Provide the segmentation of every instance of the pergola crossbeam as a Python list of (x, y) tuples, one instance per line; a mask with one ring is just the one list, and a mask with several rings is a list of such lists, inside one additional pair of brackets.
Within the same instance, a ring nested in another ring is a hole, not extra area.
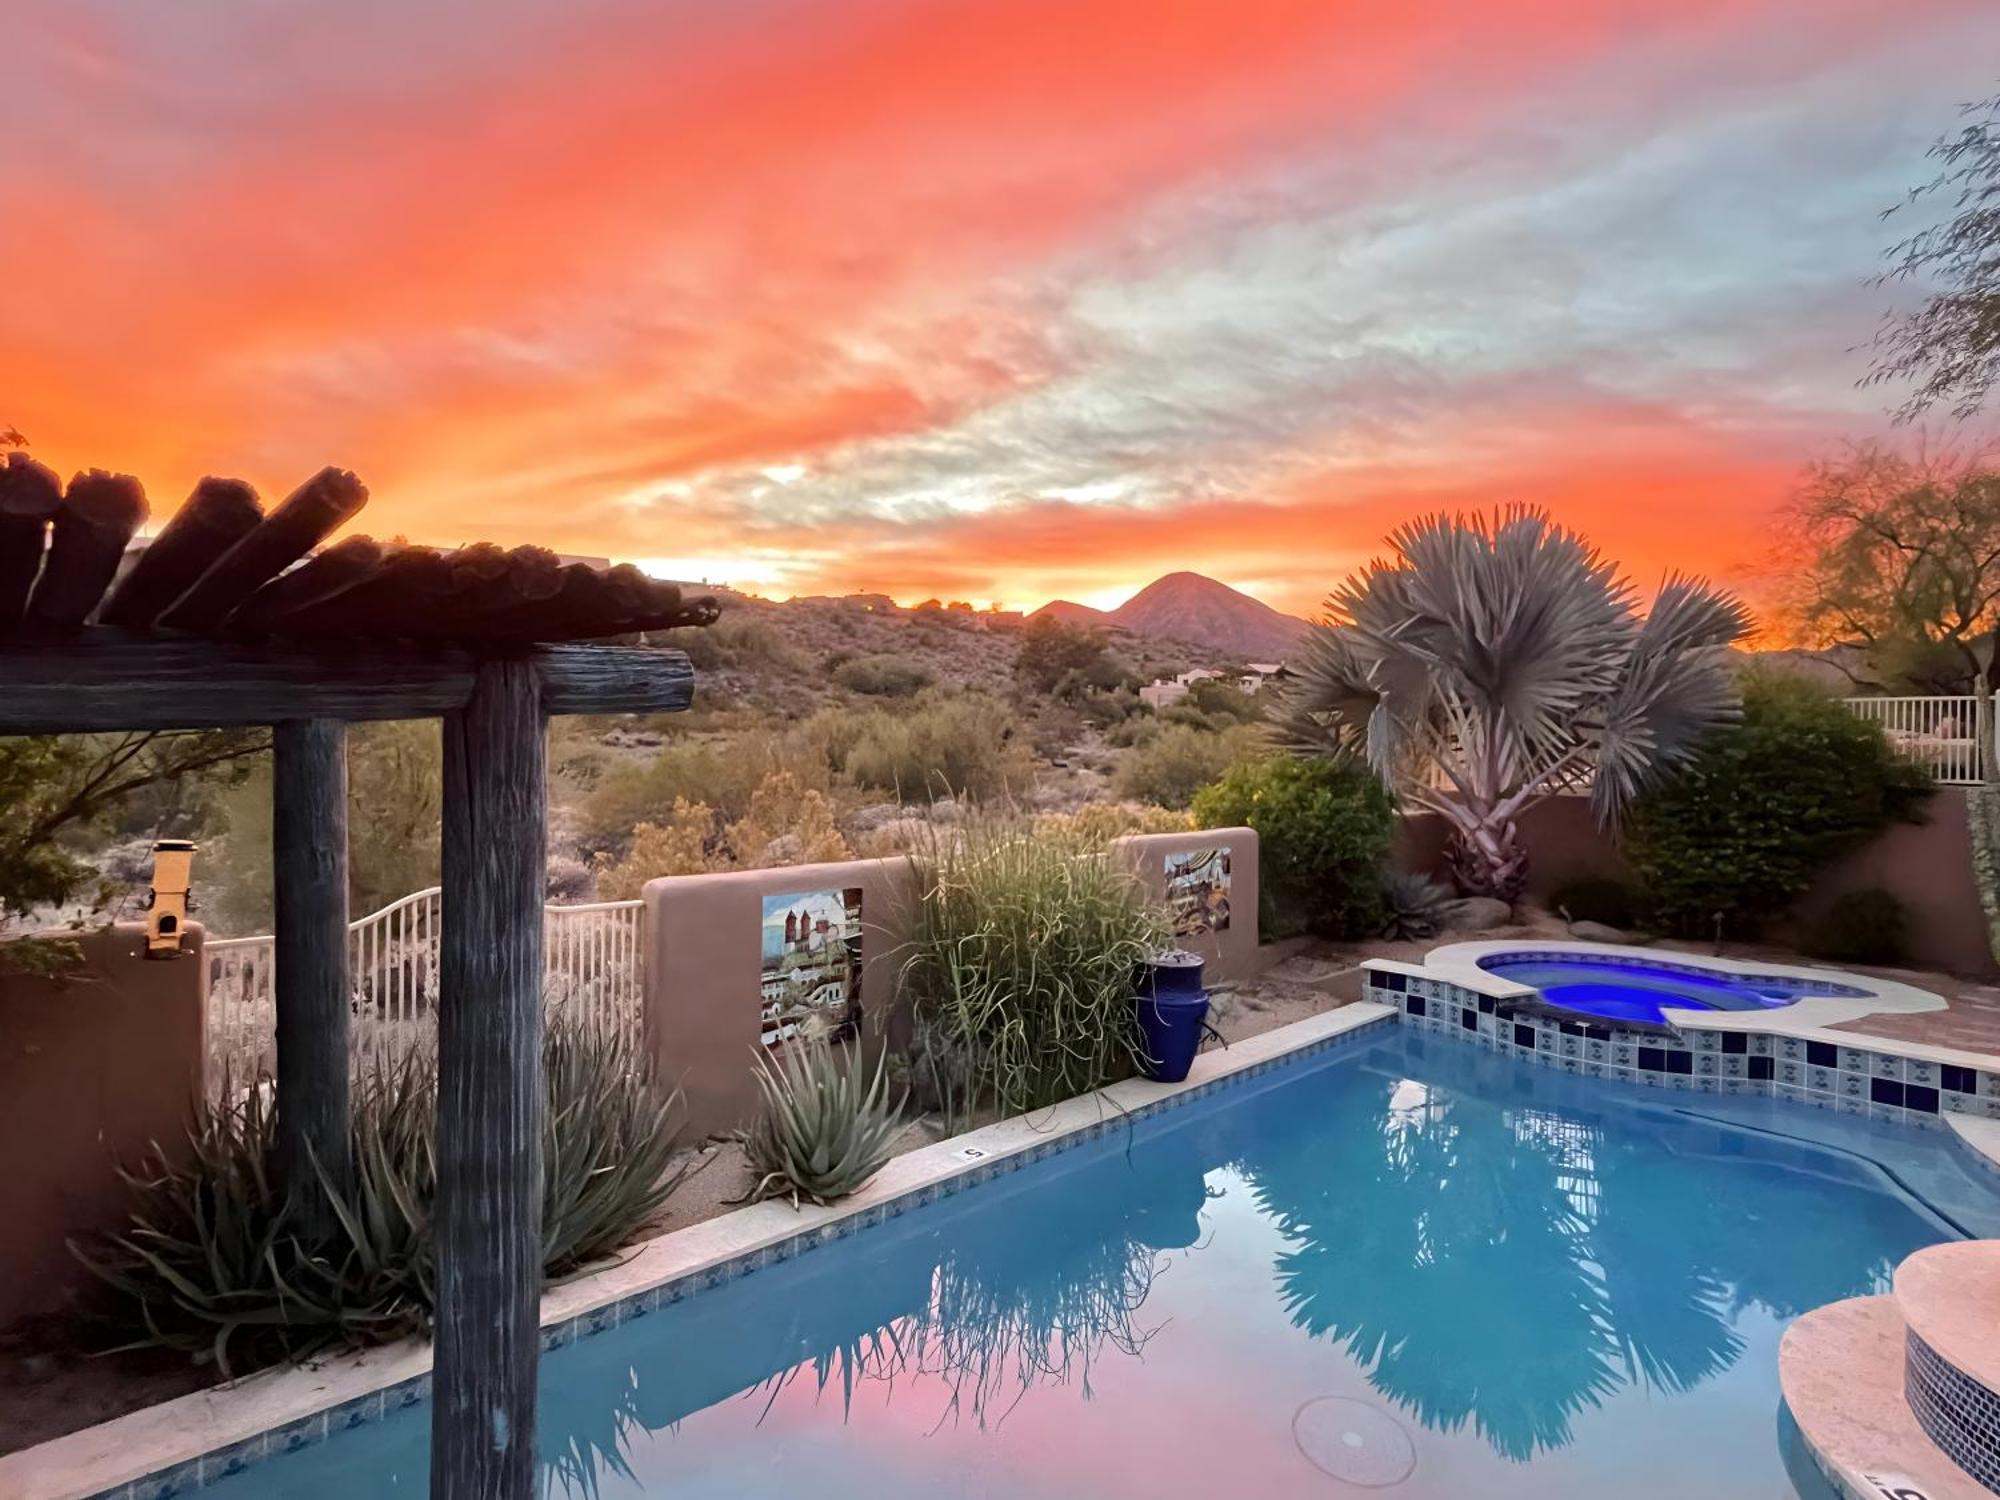
[[(19, 636), (0, 641), (0, 735), (244, 727), (297, 719), (336, 718), (352, 722), (437, 717), (469, 702), (481, 656), (451, 645), (411, 649), (392, 642), (358, 642), (350, 646), (137, 634), (98, 628), (43, 640)], [(662, 648), (640, 650), (584, 644), (554, 644), (521, 648), (510, 654), (527, 665), (538, 684), (544, 709), (552, 715), (679, 711), (691, 702), (694, 674), (684, 652)]]

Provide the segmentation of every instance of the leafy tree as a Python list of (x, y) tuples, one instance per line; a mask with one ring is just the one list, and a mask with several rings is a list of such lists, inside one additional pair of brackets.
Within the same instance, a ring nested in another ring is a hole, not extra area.
[(1812, 468), (1786, 513), (1793, 554), (1786, 567), (1792, 614), (1805, 636), (1817, 643), (1854, 646), (1864, 653), (1866, 676), (1884, 685), (1932, 691), (1988, 693), (1995, 673), (1995, 630), (2000, 627), (2000, 471), (1983, 454), (1905, 453), (1869, 443)]
[(1890, 249), (1882, 281), (1920, 281), (1932, 288), (1914, 310), (1886, 318), (1875, 339), (1877, 357), (1866, 383), (1917, 382), (1899, 414), (1907, 420), (1945, 401), (1961, 419), (1976, 414), (2000, 379), (2000, 94), (1962, 107), (1962, 127), (1937, 139), (1928, 154), (1941, 168), (1931, 181), (1912, 191), (1901, 208), (1941, 200), (1953, 211), (1948, 220), (1910, 235)]
[(1744, 679), (1740, 722), (1711, 736), (1671, 781), (1637, 801), (1625, 828), (1625, 851), (1655, 920), (1669, 930), (1691, 936), (1748, 935), (1789, 909), (1828, 864), (1896, 822), (1922, 821), (1922, 805), (1933, 789), (1926, 772), (1895, 754), (1878, 726), (1860, 719), (1824, 690), (1799, 678), (1752, 674)]
[(1037, 692), (1059, 697), (1074, 697), (1088, 690), (1107, 690), (1119, 686), (1129, 674), (1112, 653), (1101, 631), (1048, 616), (1038, 616), (1025, 627), (1015, 670), (1021, 681)]
[[(184, 793), (191, 783), (232, 784), (246, 776), (254, 757), (269, 746), (266, 730), (217, 730), (193, 732), (136, 732), (124, 734), (0, 738), (0, 803), (9, 814), (0, 825), (0, 915), (24, 915), (39, 905), (62, 905), (91, 883), (97, 873), (77, 847), (80, 839), (105, 829), (118, 814), (146, 795), (169, 791)], [(162, 821), (171, 824), (172, 802), (162, 804)]]
[(1395, 555), (1356, 574), (1328, 599), (1326, 622), (1314, 630), (1288, 696), (1288, 737), (1305, 751), (1361, 756), (1409, 804), (1438, 813), (1453, 830), (1447, 854), (1453, 879), (1464, 892), (1513, 899), (1525, 886), (1528, 860), (1516, 820), (1527, 807), (1556, 792), (1586, 788), (1600, 824), (1612, 825), (1627, 804), (1689, 757), (1706, 733), (1734, 718), (1735, 698), (1720, 652), (1750, 629), (1740, 602), (1694, 579), (1669, 577), (1642, 618), (1630, 583), (1583, 538), (1532, 509), (1515, 509), (1494, 518), (1431, 516), (1391, 534)]

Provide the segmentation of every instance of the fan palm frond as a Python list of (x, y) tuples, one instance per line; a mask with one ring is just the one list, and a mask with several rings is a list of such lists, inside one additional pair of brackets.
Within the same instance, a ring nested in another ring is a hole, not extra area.
[(1750, 620), (1740, 601), (1695, 579), (1670, 576), (1643, 617), (1632, 585), (1586, 540), (1536, 508), (1518, 507), (1487, 517), (1425, 516), (1401, 527), (1389, 539), (1394, 555), (1357, 573), (1333, 592), (1300, 662), (1281, 731), (1296, 748), (1359, 754), (1407, 800), (1442, 813), (1477, 855), (1460, 866), (1518, 882), (1524, 869), (1513, 821), (1532, 802), (1555, 791), (1587, 786), (1599, 821), (1614, 826), (1626, 804), (1686, 758), (1700, 738), (1732, 717), (1736, 700), (1721, 649), (1748, 633)]

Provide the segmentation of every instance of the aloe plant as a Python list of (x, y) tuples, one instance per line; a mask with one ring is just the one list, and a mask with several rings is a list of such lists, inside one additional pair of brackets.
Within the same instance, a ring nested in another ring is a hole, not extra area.
[(1381, 936), (1395, 941), (1416, 941), (1436, 936), (1443, 927), (1445, 908), (1453, 898), (1453, 891), (1422, 873), (1393, 871), (1383, 881), (1384, 919)]
[(739, 1135), (752, 1169), (759, 1177), (748, 1198), (789, 1197), (796, 1208), (802, 1198), (823, 1205), (852, 1194), (870, 1180), (888, 1160), (902, 1102), (888, 1102), (884, 1052), (868, 1076), (852, 1047), (816, 1042), (785, 1046), (776, 1062), (760, 1048), (756, 1078), (763, 1100), (754, 1124)]

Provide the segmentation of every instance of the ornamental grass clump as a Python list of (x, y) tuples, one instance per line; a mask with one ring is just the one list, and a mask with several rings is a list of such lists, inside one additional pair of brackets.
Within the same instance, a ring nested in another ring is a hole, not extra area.
[[(434, 1057), (419, 1049), (356, 1075), (351, 1098), (351, 1182), (338, 1190), (315, 1162), (318, 1213), (280, 1179), (274, 1089), (267, 1078), (244, 1090), (226, 1080), (218, 1098), (201, 1107), (183, 1149), (155, 1152), (123, 1176), (134, 1203), (125, 1229), (70, 1248), (113, 1293), (102, 1319), (116, 1348), (170, 1347), (217, 1366), (224, 1376), (333, 1345), (376, 1342), (428, 1329), (435, 1306), (436, 1078)], [(620, 1032), (599, 1023), (557, 1016), (545, 1037), (543, 1242), (545, 1276), (563, 1276), (617, 1248), (666, 1200), (689, 1170), (673, 1166), (680, 1095), (658, 1086), (649, 1057)]]
[(783, 1047), (776, 1062), (760, 1048), (756, 1080), (763, 1100), (756, 1121), (740, 1137), (752, 1171), (759, 1177), (748, 1198), (789, 1197), (796, 1208), (802, 1199), (825, 1205), (854, 1193), (878, 1172), (891, 1155), (891, 1141), (898, 1127), (902, 1099), (888, 1101), (884, 1052), (870, 1076), (851, 1047), (804, 1041)]
[(916, 858), (918, 889), (901, 980), (931, 1057), (952, 1057), (963, 1076), (940, 1081), (940, 1091), (970, 1110), (987, 1105), (1004, 1115), (1042, 1108), (1133, 1074), (1144, 1057), (1133, 998), (1137, 968), (1149, 956), (1172, 945), (1168, 915), (1102, 847), (1052, 829), (1036, 835), (1019, 823), (988, 821), (936, 832)]

